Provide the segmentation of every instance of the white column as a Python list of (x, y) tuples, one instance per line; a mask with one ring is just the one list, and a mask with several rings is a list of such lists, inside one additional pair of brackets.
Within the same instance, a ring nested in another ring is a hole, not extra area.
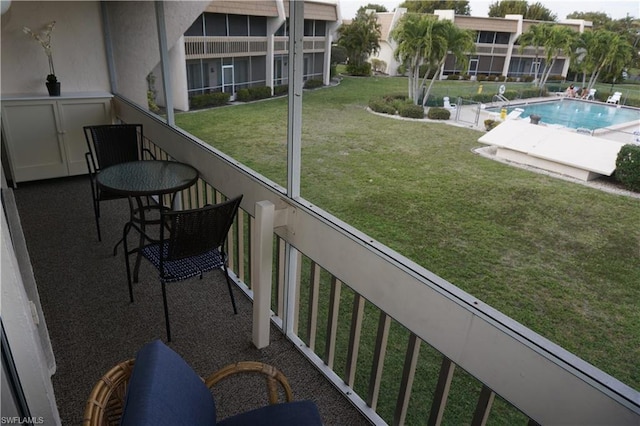
[(270, 345), (270, 323), (271, 311), (270, 307), (272, 283), (273, 239), (275, 211), (274, 204), (268, 201), (260, 201), (255, 204), (255, 217), (252, 240), (254, 244), (252, 248), (252, 268), (253, 274), (252, 278), (253, 298), (253, 318), (252, 339), (255, 346), (260, 349)]

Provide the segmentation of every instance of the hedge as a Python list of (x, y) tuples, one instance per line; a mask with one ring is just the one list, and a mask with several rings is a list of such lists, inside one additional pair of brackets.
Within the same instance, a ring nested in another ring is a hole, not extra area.
[(190, 108), (195, 109), (220, 106), (227, 104), (230, 98), (230, 94), (223, 92), (215, 92), (206, 94), (193, 96), (189, 100)]
[(398, 106), (398, 114), (403, 117), (420, 119), (424, 118), (424, 109), (421, 105), (417, 105), (405, 103)]
[(450, 112), (448, 109), (437, 107), (431, 107), (433, 108), (429, 108), (427, 115), (428, 119), (443, 120), (448, 120), (450, 117)]
[(622, 147), (617, 155), (616, 164), (616, 169), (614, 174), (615, 178), (619, 181), (628, 189), (636, 192), (640, 192), (640, 145), (627, 144)]

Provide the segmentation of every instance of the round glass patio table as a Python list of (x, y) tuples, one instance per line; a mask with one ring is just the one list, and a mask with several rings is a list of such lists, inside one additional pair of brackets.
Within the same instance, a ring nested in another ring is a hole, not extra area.
[(173, 161), (149, 160), (122, 163), (110, 166), (100, 171), (97, 177), (97, 182), (104, 189), (122, 195), (137, 197), (152, 195), (158, 195), (171, 194), (187, 188), (194, 184), (198, 178), (198, 171), (190, 165)]
[[(199, 176), (198, 171), (190, 165), (174, 161), (154, 160), (145, 160), (121, 163), (107, 167), (98, 173), (97, 182), (101, 189), (118, 194), (128, 196), (130, 211), (130, 219), (124, 226), (122, 238), (115, 245), (113, 250), (114, 256), (117, 251), (117, 247), (121, 242), (125, 242), (125, 256), (138, 251), (134, 273), (134, 282), (138, 282), (138, 272), (140, 264), (140, 251), (146, 240), (156, 241), (156, 239), (148, 235), (146, 229), (146, 225), (156, 225), (162, 222), (151, 214), (173, 209), (175, 198), (177, 193), (195, 184)], [(139, 247), (129, 251), (126, 242), (127, 235), (132, 228), (136, 229), (140, 235)], [(162, 195), (171, 194), (171, 200), (169, 206), (164, 206)], [(147, 198), (147, 203), (143, 203), (143, 197)], [(157, 195), (157, 200), (152, 201), (149, 197), (155, 198)]]

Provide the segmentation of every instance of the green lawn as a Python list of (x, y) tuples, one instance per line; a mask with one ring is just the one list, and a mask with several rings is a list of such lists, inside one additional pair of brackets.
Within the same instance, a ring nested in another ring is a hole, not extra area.
[[(345, 78), (339, 86), (303, 93), (302, 196), (397, 251), (634, 388), (640, 389), (640, 199), (610, 194), (592, 188), (501, 164), (474, 154), (481, 133), (444, 124), (397, 120), (368, 113), (365, 108), (370, 97), (406, 91), (406, 78)], [(286, 182), (286, 137), (287, 99), (283, 98), (176, 115), (176, 124), (283, 186)], [(451, 85), (436, 86), (436, 93), (454, 95)]]

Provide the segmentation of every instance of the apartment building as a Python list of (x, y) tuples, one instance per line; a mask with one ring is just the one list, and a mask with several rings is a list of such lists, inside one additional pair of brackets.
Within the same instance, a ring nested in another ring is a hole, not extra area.
[[(189, 96), (212, 92), (228, 92), (233, 97), (239, 89), (255, 86), (265, 86), (272, 87), (288, 84), (289, 14), (289, 2), (282, 0), (256, 1), (213, 1), (184, 34), (185, 57), (187, 72), (187, 88)], [(306, 1), (304, 15), (304, 80), (319, 79), (328, 85), (330, 78), (330, 64), (331, 44), (340, 21), (337, 2), (320, 2)]]
[[(476, 35), (476, 52), (470, 56), (467, 66), (463, 69), (456, 62), (454, 57), (450, 55), (440, 71), (440, 78), (452, 74), (468, 74), (473, 77), (478, 75), (520, 77), (536, 75), (536, 69), (543, 70), (545, 63), (545, 58), (533, 47), (528, 47), (520, 51), (518, 40), (521, 34), (527, 31), (531, 26), (544, 23), (541, 21), (527, 20), (521, 15), (507, 15), (503, 18), (455, 15), (453, 10), (436, 10), (434, 14), (440, 19), (449, 19), (459, 28), (474, 31)], [(395, 42), (391, 39), (390, 34), (400, 19), (407, 11), (403, 8), (398, 8), (395, 12), (375, 14), (381, 26), (380, 52), (374, 57), (383, 61), (387, 64), (386, 71), (389, 75), (397, 75), (399, 63), (395, 59), (393, 53), (396, 47)], [(592, 28), (592, 23), (584, 20), (566, 20), (555, 24), (566, 26), (580, 33)], [(551, 74), (566, 76), (570, 65), (570, 57), (561, 55), (554, 64)]]

